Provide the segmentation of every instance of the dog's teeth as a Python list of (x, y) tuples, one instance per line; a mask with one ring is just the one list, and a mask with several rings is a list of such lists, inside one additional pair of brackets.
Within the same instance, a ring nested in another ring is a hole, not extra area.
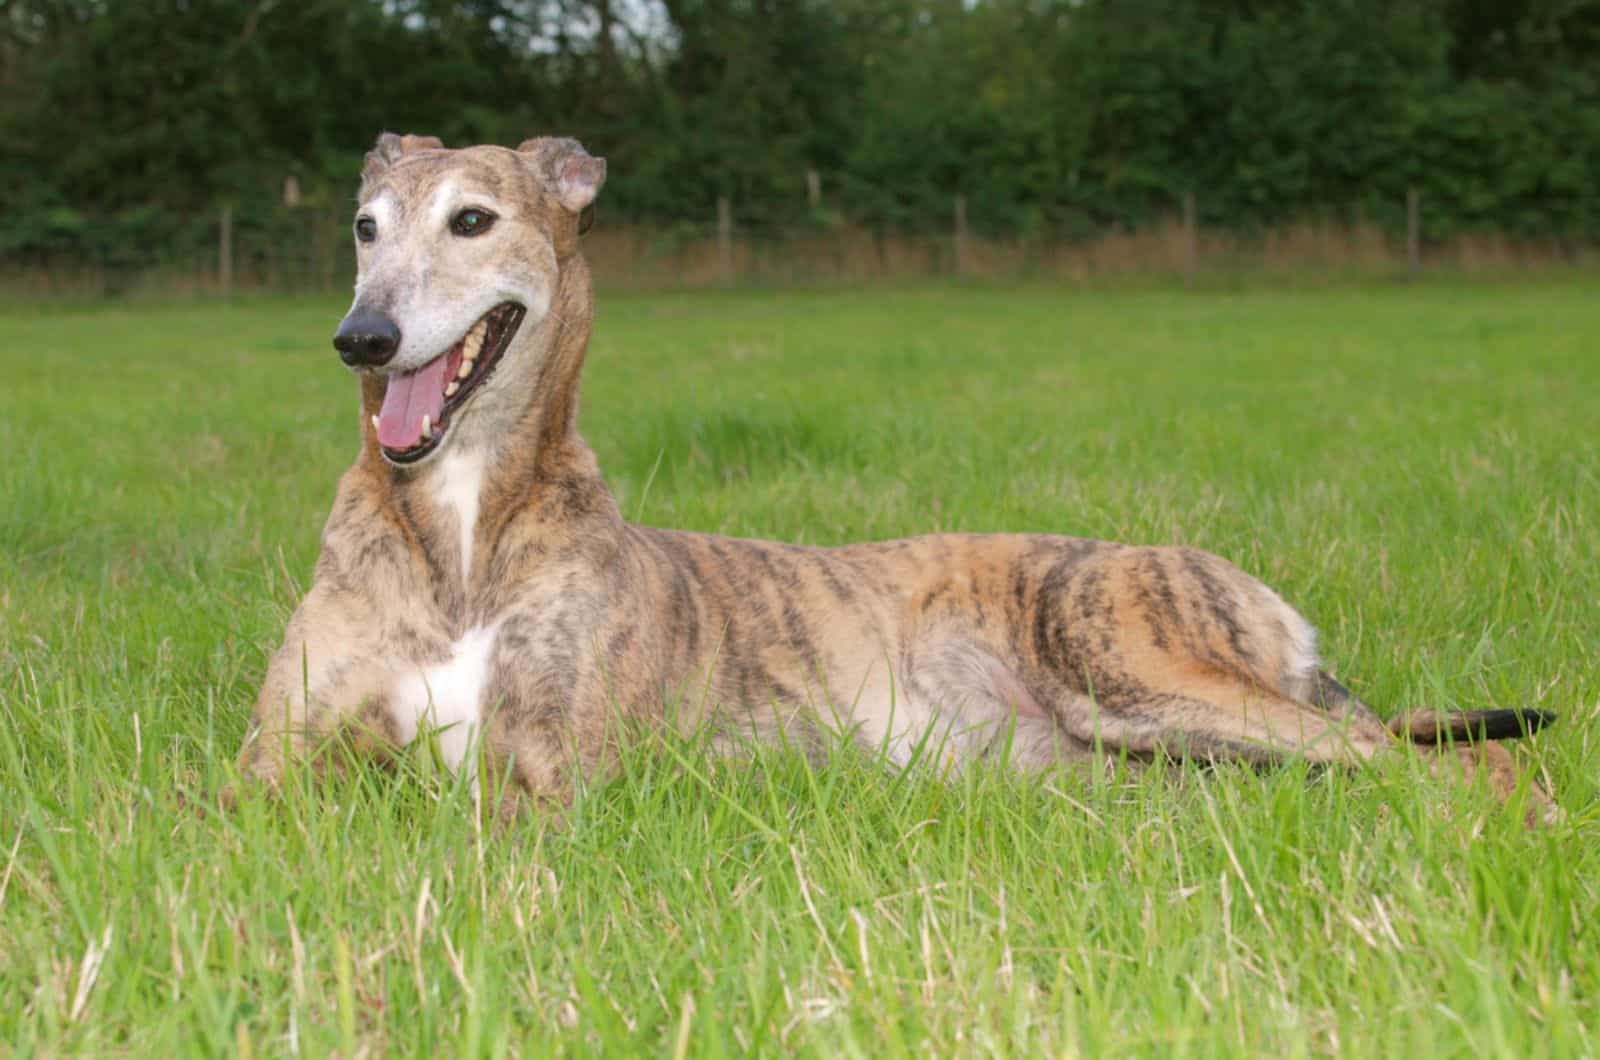
[(471, 358), (464, 358), (457, 373), (457, 378), (464, 381), (471, 373), (473, 369), (473, 362)]
[(444, 391), (444, 396), (447, 398), (452, 396), (459, 391), (460, 387), (459, 383), (455, 381), (451, 381), (446, 387)]
[(432, 434), (432, 429), (431, 418), (425, 414), (422, 420), (422, 426), (421, 433), (424, 438), (431, 438)]

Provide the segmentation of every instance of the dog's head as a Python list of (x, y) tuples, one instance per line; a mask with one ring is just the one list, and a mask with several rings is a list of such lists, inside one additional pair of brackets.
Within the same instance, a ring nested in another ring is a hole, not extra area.
[(342, 360), (356, 370), (381, 374), (386, 384), (381, 410), (374, 418), (379, 447), (391, 464), (414, 464), (439, 451), (457, 423), (506, 402), (507, 392), (529, 379), (537, 365), (511, 366), (532, 344), (521, 341), (549, 314), (564, 262), (576, 250), (578, 237), (605, 176), (605, 164), (572, 139), (540, 138), (524, 142), (516, 151), (489, 145), (449, 151), (436, 138), (383, 134), (365, 160), (354, 228), (358, 265), (354, 303), (333, 338)]

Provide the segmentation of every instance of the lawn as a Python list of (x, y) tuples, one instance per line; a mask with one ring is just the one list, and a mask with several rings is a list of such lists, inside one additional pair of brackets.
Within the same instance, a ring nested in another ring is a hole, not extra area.
[(498, 836), (475, 827), (467, 791), (419, 751), (400, 768), (292, 784), (281, 801), (250, 798), (228, 817), (200, 810), (230, 775), (256, 681), (311, 568), (336, 477), (356, 453), (355, 388), (327, 344), (343, 306), (336, 300), (0, 308), (0, 966), (0, 1043), (25, 1053), (217, 1054), (991, 1055), (1580, 1055), (1600, 1050), (1600, 821), (1592, 746), (1600, 736), (1600, 298), (1592, 279), (1518, 285), (1455, 284), (1229, 291), (920, 288), (888, 291), (602, 297), (581, 420), (627, 516), (652, 524), (825, 544), (938, 530), (1023, 530), (1204, 546), (1270, 582), (1320, 626), (1332, 668), (1378, 709), (1525, 705), (1559, 711), (1561, 722), (1521, 751), (1569, 813), (1565, 823), (1530, 834), (1480, 793), (1429, 780), (1416, 760), (1348, 774), (1175, 767), (1107, 778), (897, 773), (848, 745), (820, 765), (779, 750), (720, 760), (689, 739), (641, 746), (585, 793), (559, 829), (534, 819)]

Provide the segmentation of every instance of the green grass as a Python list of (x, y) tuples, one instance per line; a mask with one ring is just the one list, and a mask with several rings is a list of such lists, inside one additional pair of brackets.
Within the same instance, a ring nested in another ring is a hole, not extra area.
[(414, 753), (401, 769), (291, 785), (282, 802), (252, 798), (228, 818), (197, 811), (227, 778), (257, 679), (310, 570), (336, 477), (356, 451), (354, 387), (326, 345), (342, 307), (330, 300), (4, 310), (0, 330), (0, 998), (0, 1040), (19, 1053), (484, 1054), (1122, 1054), (1579, 1055), (1598, 1049), (1600, 818), (1591, 744), (1600, 738), (1600, 299), (1589, 281), (1520, 286), (1426, 286), (1256, 292), (916, 290), (602, 299), (581, 421), (628, 515), (654, 524), (826, 544), (936, 530), (1047, 531), (1215, 549), (1276, 586), (1320, 627), (1334, 668), (1379, 707), (1525, 705), (1560, 711), (1562, 723), (1523, 751), (1570, 814), (1565, 824), (1530, 834), (1478, 793), (1430, 781), (1414, 760), (1349, 775), (1182, 768), (1114, 779), (900, 776), (850, 749), (815, 767), (779, 750), (727, 761), (679, 739), (630, 752), (617, 776), (586, 791), (564, 825), (480, 834), (461, 786)]

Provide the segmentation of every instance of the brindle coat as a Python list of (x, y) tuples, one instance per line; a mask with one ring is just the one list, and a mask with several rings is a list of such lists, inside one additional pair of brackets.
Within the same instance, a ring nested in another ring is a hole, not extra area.
[[(447, 724), (451, 764), (482, 767), (498, 789), (558, 805), (605, 755), (621, 714), (652, 723), (703, 723), (808, 742), (820, 723), (846, 723), (903, 761), (928, 730), (956, 758), (1003, 754), (1022, 769), (1125, 756), (1184, 755), (1265, 763), (1296, 755), (1317, 763), (1355, 763), (1391, 752), (1405, 736), (1420, 744), (1459, 738), (1452, 757), (1505, 798), (1518, 787), (1510, 757), (1502, 746), (1464, 737), (1520, 732), (1509, 713), (1409, 716), (1387, 726), (1319, 667), (1311, 626), (1270, 589), (1217, 556), (1182, 548), (1145, 548), (1055, 536), (947, 535), (820, 549), (649, 528), (624, 522), (576, 425), (579, 379), (594, 313), (590, 271), (579, 249), (580, 225), (605, 169), (573, 140), (534, 139), (515, 151), (487, 146), (448, 151), (432, 139), (384, 135), (362, 171), (361, 211), (378, 217), (379, 237), (361, 252), (356, 304), (393, 312), (403, 332), (430, 335), (431, 346), (400, 353), (411, 367), (439, 354), (508, 291), (529, 310), (493, 378), (458, 415), (440, 452), (412, 467), (387, 460), (370, 421), (384, 399), (385, 374), (361, 375), (363, 448), (340, 483), (312, 583), (267, 671), (241, 762), (245, 775), (273, 782), (291, 757), (353, 722), (397, 744), (431, 723)], [(445, 231), (447, 211), (467, 201), (496, 212), (498, 232), (463, 241)], [(1539, 816), (1554, 810), (1536, 784), (1526, 788)]]

